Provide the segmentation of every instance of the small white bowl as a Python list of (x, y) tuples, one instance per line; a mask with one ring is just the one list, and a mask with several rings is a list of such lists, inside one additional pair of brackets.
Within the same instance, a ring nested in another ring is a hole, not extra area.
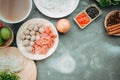
[(28, 0), (30, 1), (30, 6), (28, 11), (26, 15), (27, 16), (25, 16), (21, 19), (17, 21), (11, 21), (4, 19), (5, 18), (0, 16), (0, 19), (4, 22), (14, 24), (14, 23), (18, 23), (26, 19), (29, 15), (32, 9), (32, 0)]

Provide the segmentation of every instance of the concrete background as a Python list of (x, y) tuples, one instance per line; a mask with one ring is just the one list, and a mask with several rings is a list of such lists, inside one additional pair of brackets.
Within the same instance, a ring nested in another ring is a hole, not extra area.
[[(38, 75), (37, 80), (120, 80), (120, 37), (112, 37), (107, 35), (104, 26), (104, 19), (107, 13), (113, 10), (120, 9), (120, 6), (113, 7), (101, 8), (103, 14), (89, 25), (83, 30), (81, 30), (73, 20), (74, 17), (81, 11), (89, 5), (94, 2), (90, 0), (81, 0), (78, 7), (77, 8), (72, 14), (66, 17), (64, 17), (71, 21), (72, 26), (69, 32), (65, 34), (60, 34), (59, 32), (59, 44), (57, 49), (52, 56), (47, 59), (40, 61), (36, 61), (36, 63), (38, 71)], [(17, 46), (16, 43), (16, 35), (17, 31), (22, 24), (26, 21), (33, 18), (44, 18), (50, 21), (55, 25), (57, 20), (59, 19), (53, 19), (45, 16), (38, 11), (38, 10), (33, 3), (33, 8), (31, 13), (28, 18), (24, 21), (20, 23), (16, 24), (8, 24), (14, 31), (15, 37), (14, 41), (11, 46)]]

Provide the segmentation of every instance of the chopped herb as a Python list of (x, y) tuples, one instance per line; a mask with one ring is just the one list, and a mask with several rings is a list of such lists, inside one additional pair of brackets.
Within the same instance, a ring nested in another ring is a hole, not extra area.
[(20, 80), (20, 77), (17, 75), (13, 73), (7, 72), (9, 71), (2, 71), (4, 72), (0, 72), (0, 80)]
[(104, 7), (114, 5), (120, 5), (120, 0), (94, 0), (97, 1), (100, 5), (100, 6)]

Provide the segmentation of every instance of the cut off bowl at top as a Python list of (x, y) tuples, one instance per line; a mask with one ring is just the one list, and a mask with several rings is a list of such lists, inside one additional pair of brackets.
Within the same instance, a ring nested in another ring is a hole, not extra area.
[(39, 11), (45, 15), (52, 18), (61, 18), (69, 15), (76, 9), (78, 5), (80, 0), (34, 0), (34, 2)]

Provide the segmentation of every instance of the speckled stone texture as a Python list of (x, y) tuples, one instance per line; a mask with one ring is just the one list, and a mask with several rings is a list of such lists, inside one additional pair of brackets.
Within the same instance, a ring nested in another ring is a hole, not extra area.
[[(73, 20), (74, 17), (81, 11), (89, 5), (94, 2), (90, 0), (81, 0), (78, 7), (77, 8), (72, 14), (66, 17), (70, 21), (72, 25), (70, 30), (69, 32), (65, 34), (60, 34), (59, 32), (59, 38), (60, 38), (58, 47), (54, 54), (47, 59), (40, 61), (36, 61), (38, 71), (38, 75), (37, 80), (120, 80), (120, 37), (112, 37), (107, 35), (104, 26), (104, 19), (107, 13), (113, 10), (120, 9), (120, 6), (113, 7), (101, 8), (102, 12), (103, 12), (101, 16), (94, 21), (83, 30), (81, 30)], [(26, 21), (33, 18), (44, 18), (50, 21), (55, 25), (58, 19), (53, 19), (45, 16), (38, 11), (38, 10), (33, 3), (33, 8), (31, 13), (28, 18), (24, 21), (20, 23), (16, 24), (6, 24), (12, 27), (11, 28), (14, 30), (15, 37), (17, 33), (18, 28)], [(14, 41), (11, 46), (16, 46), (16, 36), (14, 40)]]

